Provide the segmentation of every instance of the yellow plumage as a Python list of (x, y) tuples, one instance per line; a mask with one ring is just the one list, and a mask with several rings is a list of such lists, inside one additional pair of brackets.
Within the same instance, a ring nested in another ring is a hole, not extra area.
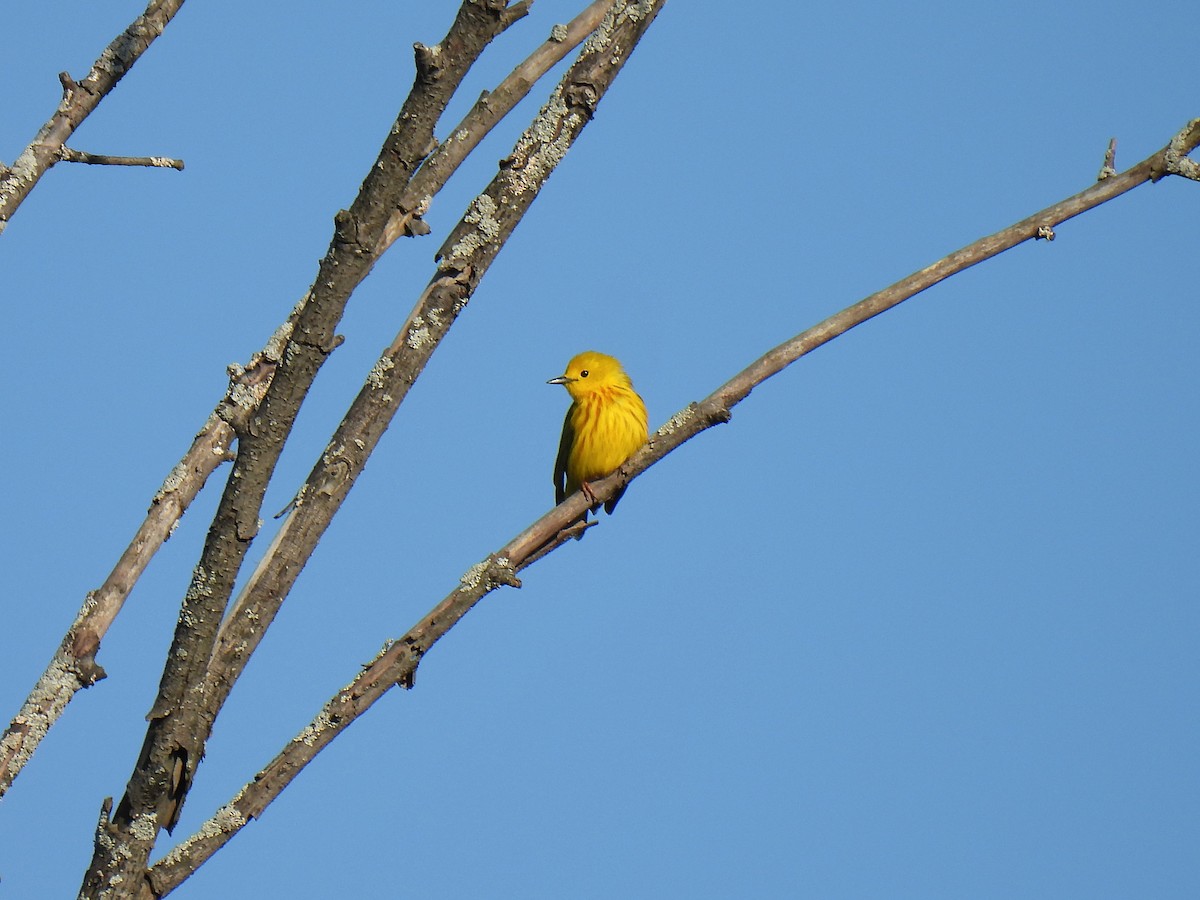
[[(648, 420), (646, 408), (618, 360), (602, 353), (587, 351), (574, 356), (563, 375), (552, 379), (547, 383), (564, 385), (573, 401), (566, 415), (554, 472), (556, 502), (560, 503), (573, 492), (582, 489), (594, 513), (599, 507), (588, 483), (614, 473), (648, 438)], [(603, 505), (610, 515), (624, 491), (623, 487)]]

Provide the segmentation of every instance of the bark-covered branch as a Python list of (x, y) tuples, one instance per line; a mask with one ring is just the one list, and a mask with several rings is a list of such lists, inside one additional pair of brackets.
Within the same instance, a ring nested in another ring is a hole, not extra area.
[[(75, 693), (105, 676), (95, 659), (97, 648), (138, 578), (218, 464), (231, 460), (235, 431), (243, 431), (262, 400), (292, 332), (302, 303), (245, 366), (231, 365), (228, 391), (186, 453), (152, 499), (148, 515), (104, 585), (89, 595), (54, 657), (0, 740), (0, 798), (6, 792)], [(418, 170), (389, 220), (381, 251), (402, 234), (423, 234), (429, 230), (419, 219), (471, 151), (510, 110), (527, 95), (533, 84), (599, 25), (612, 0), (596, 0), (567, 25), (554, 26), (552, 36), (496, 87), (482, 98)]]
[(435, 145), (434, 127), (467, 70), (493, 38), (527, 13), (527, 0), (508, 5), (504, 0), (465, 0), (445, 39), (433, 47), (416, 44), (416, 82), (352, 206), (335, 217), (335, 234), (311, 288), (294, 312), (289, 335), (270, 384), (246, 426), (237, 432), (237, 456), (183, 604), (141, 754), (123, 798), (111, 818), (103, 815), (97, 829), (94, 856), (81, 892), (84, 897), (131, 896), (144, 889), (146, 863), (160, 828), (172, 829), (177, 819), (218, 710), (203, 693), (204, 678), (216, 634), (248, 547), (257, 532), (263, 495), (297, 412), (321, 365), (337, 344), (334, 332), (352, 292), (368, 273), (381, 252), (385, 224), (413, 173)]
[(0, 172), (0, 234), (4, 229), (16, 210), (47, 170), (63, 158), (64, 145), (78, 127), (97, 106), (168, 24), (183, 4), (184, 0), (151, 0), (143, 14), (109, 44), (83, 80), (76, 82), (65, 72), (58, 75), (64, 91), (57, 111), (41, 128), (31, 142), (10, 167)]
[(62, 161), (92, 165), (101, 165), (135, 167), (149, 167), (170, 168), (181, 171), (186, 167), (182, 160), (166, 157), (139, 157), (117, 156), (88, 153), (63, 146), (59, 152), (59, 156)]
[(595, 0), (567, 24), (554, 26), (549, 38), (495, 88), (481, 96), (470, 111), (423, 164), (406, 189), (385, 230), (385, 242), (388, 246), (401, 236), (413, 236), (428, 233), (428, 227), (420, 219), (428, 209), (434, 196), (493, 127), (527, 96), (534, 83), (538, 80), (597, 28), (612, 5), (612, 0)]
[(194, 440), (183, 459), (168, 476), (153, 499), (145, 520), (101, 587), (90, 592), (53, 658), (0, 740), (0, 797), (6, 792), (75, 693), (105, 677), (102, 667), (94, 661), (99, 643), (123, 605), (131, 589), (217, 465), (230, 458), (229, 452), (234, 430), (214, 415)]
[[(597, 104), (660, 9), (664, 0), (617, 1), (567, 73), (484, 192), (476, 198), (448, 241), (436, 273), (400, 333), (376, 365), (308, 479), (265, 559), (251, 578), (222, 629), (205, 693), (215, 698), (227, 694), (295, 580), (415, 380), (544, 183), (591, 118)], [(236, 808), (228, 807), (219, 818), (222, 824), (186, 841), (151, 871), (151, 884), (158, 897), (175, 887), (265, 806), (284, 785), (276, 779)]]
[(185, 511), (218, 466), (234, 458), (231, 449), (237, 431), (244, 429), (261, 401), (294, 325), (290, 317), (246, 366), (230, 366), (228, 391), (194, 439), (185, 456), (175, 465), (150, 502), (148, 513), (107, 579), (98, 589), (91, 591), (48, 666), (0, 740), (0, 798), (5, 793), (75, 694), (106, 676), (95, 658), (101, 642), (147, 565), (174, 530)]
[(253, 574), (222, 627), (206, 689), (216, 697), (226, 694), (274, 616), (417, 378), (552, 171), (590, 119), (599, 100), (658, 11), (659, 3), (617, 2), (593, 36), (486, 189), (474, 201), (447, 241), (438, 269), (399, 333), (377, 363), (314, 467), (272, 546)]
[[(464, 574), (458, 586), (402, 637), (387, 644), (372, 662), (364, 667), (281, 752), (193, 835), (152, 869), (150, 878), (157, 888), (171, 889), (270, 804), (319, 752), (395, 685), (411, 688), (422, 656), (492, 590), (503, 585), (521, 587), (517, 573), (567, 541), (590, 502), (577, 492)], [(1200, 146), (1200, 118), (1193, 120), (1161, 150), (1125, 172), (1101, 178), (1097, 184), (992, 235), (979, 240), (847, 308), (777, 346), (700, 401), (678, 412), (651, 436), (649, 442), (612, 476), (590, 483), (597, 500), (603, 500), (696, 435), (731, 418), (732, 409), (757, 386), (811, 351), (951, 276), (1022, 243), (1052, 234), (1054, 227), (1143, 184), (1174, 173), (1191, 178), (1188, 154)]]

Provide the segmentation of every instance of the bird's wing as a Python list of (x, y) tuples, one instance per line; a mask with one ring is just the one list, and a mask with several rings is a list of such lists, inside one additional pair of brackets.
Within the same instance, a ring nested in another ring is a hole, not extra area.
[(555, 504), (561, 503), (567, 496), (566, 486), (567, 482), (567, 463), (570, 449), (574, 439), (574, 431), (571, 424), (571, 411), (569, 408), (563, 423), (562, 434), (555, 464), (553, 478), (555, 489)]

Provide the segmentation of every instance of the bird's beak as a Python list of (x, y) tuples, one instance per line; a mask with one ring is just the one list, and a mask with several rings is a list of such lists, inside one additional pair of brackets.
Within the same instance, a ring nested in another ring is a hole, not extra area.
[(547, 381), (547, 384), (561, 385), (565, 385), (576, 380), (565, 375), (562, 375), (551, 379)]

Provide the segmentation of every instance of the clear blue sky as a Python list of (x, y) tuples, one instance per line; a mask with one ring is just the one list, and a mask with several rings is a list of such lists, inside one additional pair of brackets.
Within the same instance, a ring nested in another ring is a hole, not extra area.
[[(493, 594), (424, 659), (413, 692), (395, 692), (333, 744), (274, 805), (175, 895), (181, 897), (1189, 898), (1200, 896), (1199, 497), (1200, 185), (1172, 179), (1141, 189), (936, 288), (823, 348), (753, 393), (728, 424), (700, 437), (633, 483), (615, 516), (524, 573), (525, 588)], [(545, 384), (577, 350), (597, 348), (622, 358), (657, 425), (779, 342), (867, 294), (1092, 183), (1113, 135), (1122, 169), (1151, 154), (1200, 111), (1194, 66), (1200, 11), (1186, 4), (1155, 17), (1137, 3), (698, 4), (669, 4), (431, 362), (220, 718), (176, 837), (190, 833), (254, 774), (387, 639), (401, 635), (476, 562), (546, 511), (565, 393)], [(0, 633), (0, 719), (14, 714), (89, 590), (103, 580), (157, 488), (223, 392), (226, 366), (255, 352), (309, 285), (338, 208), (349, 204), (411, 82), (411, 44), (444, 35), (454, 5), (303, 2), (267, 14), (261, 4), (191, 3), (70, 144), (95, 153), (179, 155), (186, 172), (59, 166), (41, 183), (0, 238), (0, 294), (5, 302), (4, 626)], [(71, 897), (87, 862), (100, 801), (125, 789), (172, 627), (219, 488), (210, 485), (142, 581), (101, 648), (109, 679), (78, 697), (0, 807), (0, 898)], [(356, 295), (266, 502), (282, 508), (432, 271), (431, 255), (537, 107), (534, 100), (498, 131), (429, 215), (434, 237), (397, 245)], [(6, 9), (0, 158), (10, 163), (59, 101), (58, 71), (78, 76), (145, 4), (117, 0)], [(540, 0), (474, 72), (446, 127), (578, 5)]]

